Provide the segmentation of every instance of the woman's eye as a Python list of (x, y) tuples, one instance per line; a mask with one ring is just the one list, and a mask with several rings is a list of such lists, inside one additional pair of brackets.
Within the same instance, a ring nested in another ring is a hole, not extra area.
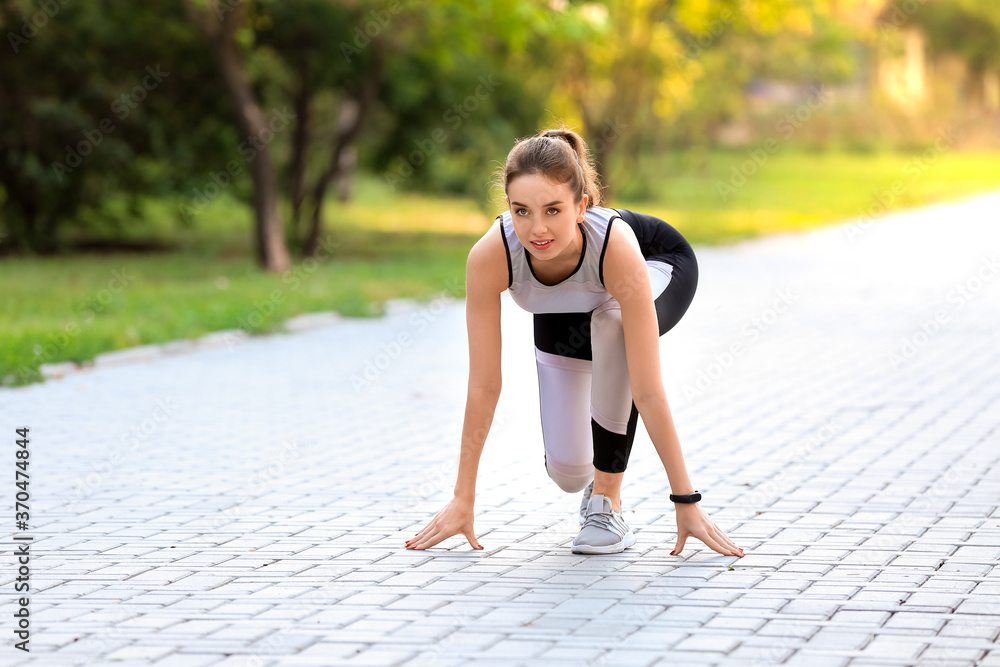
[(522, 208), (520, 208), (516, 210), (516, 213), (519, 215), (523, 215), (525, 212), (526, 214), (526, 209)]
[(559, 213), (559, 210), (553, 207), (554, 208), (549, 208), (548, 210), (551, 215), (554, 215)]

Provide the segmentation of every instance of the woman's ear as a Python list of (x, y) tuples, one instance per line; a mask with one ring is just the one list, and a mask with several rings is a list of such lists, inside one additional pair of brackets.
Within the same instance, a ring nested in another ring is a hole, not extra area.
[(582, 219), (585, 215), (589, 198), (587, 194), (583, 194), (583, 195), (579, 204), (579, 211), (578, 209), (579, 217)]

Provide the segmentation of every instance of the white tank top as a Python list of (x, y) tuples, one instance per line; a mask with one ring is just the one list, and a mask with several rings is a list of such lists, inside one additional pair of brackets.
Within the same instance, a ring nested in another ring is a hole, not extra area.
[(523, 309), (532, 313), (552, 313), (589, 312), (612, 298), (603, 285), (602, 267), (611, 221), (620, 217), (616, 210), (599, 207), (591, 207), (586, 210), (584, 221), (579, 224), (583, 232), (583, 247), (579, 263), (570, 275), (555, 285), (546, 285), (535, 276), (529, 263), (527, 250), (523, 247), (515, 233), (509, 209), (497, 217), (497, 224), (501, 229), (507, 254), (509, 277), (508, 288), (514, 301)]

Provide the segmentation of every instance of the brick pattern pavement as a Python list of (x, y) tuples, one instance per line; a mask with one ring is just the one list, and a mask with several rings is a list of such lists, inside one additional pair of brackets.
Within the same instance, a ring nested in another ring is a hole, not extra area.
[[(32, 654), (16, 652), (8, 629), (0, 665), (296, 666), (301, 665), (613, 665), (1000, 666), (1000, 433), (1000, 277), (999, 194), (888, 216), (865, 230), (849, 224), (719, 248), (698, 248), (702, 284), (682, 324), (661, 339), (663, 374), (693, 481), (705, 494), (703, 505), (748, 554), (742, 559), (720, 556), (692, 538), (680, 556), (669, 556), (675, 536), (667, 478), (641, 426), (623, 489), (623, 507), (639, 543), (620, 555), (572, 555), (580, 496), (562, 493), (544, 472), (529, 317), (504, 295), (504, 390), (481, 466), (476, 525), (484, 551), (474, 551), (457, 535), (429, 551), (407, 551), (402, 546), (447, 500), (453, 487), (467, 376), (464, 303), (446, 295), (428, 303), (394, 302), (381, 320), (343, 319), (325, 327), (137, 363), (97, 368), (25, 388), (0, 390), (0, 433), (12, 440), (15, 425), (32, 428)], [(0, 569), (4, 589), (12, 592), (15, 573), (8, 550)], [(9, 601), (2, 626), (12, 628)]]

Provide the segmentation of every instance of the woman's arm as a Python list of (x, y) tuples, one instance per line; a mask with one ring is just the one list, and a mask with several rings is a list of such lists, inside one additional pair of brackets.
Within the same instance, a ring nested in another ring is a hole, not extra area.
[(473, 503), (480, 456), (491, 425), (501, 390), (501, 308), (500, 293), (507, 287), (508, 279), (505, 250), (499, 235), (492, 230), (476, 243), (469, 254), (466, 276), (466, 304), (469, 358), (469, 373), (466, 408), (463, 427), (460, 461), (455, 490), (455, 497)]
[[(633, 399), (652, 442), (666, 471), (673, 495), (686, 495), (695, 492), (687, 472), (682, 450), (663, 387), (659, 351), (659, 330), (647, 266), (633, 231), (627, 224), (612, 224), (603, 266), (606, 290), (620, 303), (622, 317), (627, 365)], [(735, 554), (738, 549), (696, 504), (677, 504), (678, 522), (678, 540), (676, 550), (682, 549), (687, 535), (695, 536), (720, 553)]]
[(462, 435), (459, 466), (453, 499), (412, 539), (406, 542), (407, 548), (426, 549), (456, 534), (462, 533), (474, 548), (482, 548), (475, 536), (473, 521), (476, 482), (481, 453), (491, 425), (501, 389), (501, 361), (500, 294), (509, 285), (506, 252), (499, 232), (492, 226), (490, 231), (475, 244), (469, 254), (466, 276), (466, 303), (469, 346), (469, 379)]
[(680, 445), (669, 409), (662, 380), (659, 349), (659, 331), (647, 267), (632, 229), (626, 224), (612, 224), (604, 261), (605, 287), (621, 306), (627, 364), (633, 400), (667, 473), (673, 493), (680, 496), (694, 491), (687, 473)]

